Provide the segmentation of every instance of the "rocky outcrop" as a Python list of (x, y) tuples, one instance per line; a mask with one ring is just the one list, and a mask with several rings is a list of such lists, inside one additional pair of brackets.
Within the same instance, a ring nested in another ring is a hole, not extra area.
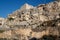
[[(59, 40), (60, 39), (59, 37), (60, 37), (60, 2), (56, 1), (47, 4), (42, 4), (35, 7), (34, 7), (28, 4), (24, 4), (22, 7), (11, 14), (8, 15), (8, 17), (6, 19), (4, 19), (4, 21), (2, 19), (3, 25), (2, 25), (2, 29), (0, 34), (0, 38), (7, 38), (8, 40), (49, 40), (51, 38), (51, 40)], [(46, 36), (46, 37), (45, 37)], [(46, 38), (46, 39), (45, 38)], [(54, 38), (54, 39), (53, 39)]]

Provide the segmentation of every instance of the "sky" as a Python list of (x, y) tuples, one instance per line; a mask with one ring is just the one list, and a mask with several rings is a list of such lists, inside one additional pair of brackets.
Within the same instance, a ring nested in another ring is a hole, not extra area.
[(54, 1), (52, 0), (0, 0), (0, 17), (4, 17), (5, 19), (8, 15), (9, 14), (10, 14), (16, 10), (21, 8), (20, 7), (24, 4), (27, 3), (31, 5), (36, 6), (40, 4), (44, 4)]

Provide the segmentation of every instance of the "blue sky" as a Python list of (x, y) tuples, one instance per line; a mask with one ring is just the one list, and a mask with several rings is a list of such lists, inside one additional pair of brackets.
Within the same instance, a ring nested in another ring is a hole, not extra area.
[(54, 1), (52, 0), (0, 0), (0, 17), (2, 17), (6, 18), (8, 14), (10, 14), (14, 11), (20, 8), (23, 4), (27, 3), (31, 5), (36, 6), (40, 4), (43, 4), (48, 3)]

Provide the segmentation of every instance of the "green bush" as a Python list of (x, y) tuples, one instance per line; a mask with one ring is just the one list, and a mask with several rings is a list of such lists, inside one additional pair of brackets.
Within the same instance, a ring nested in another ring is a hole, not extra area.
[(0, 33), (3, 33), (4, 31), (5, 30), (0, 30)]
[(13, 18), (8, 18), (10, 21), (15, 19)]
[(51, 35), (45, 35), (41, 38), (44, 40), (56, 40), (57, 38), (56, 34), (55, 36)]
[(7, 38), (0, 38), (0, 40), (7, 40)]

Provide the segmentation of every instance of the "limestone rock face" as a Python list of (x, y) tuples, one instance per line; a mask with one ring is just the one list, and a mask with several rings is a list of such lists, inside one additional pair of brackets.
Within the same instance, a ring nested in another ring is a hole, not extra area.
[[(60, 37), (60, 2), (56, 1), (47, 4), (41, 4), (35, 7), (34, 7), (28, 4), (24, 4), (22, 7), (11, 14), (8, 15), (8, 17), (5, 20), (4, 18), (0, 18), (0, 25), (2, 25), (1, 27), (2, 27), (2, 30), (0, 29), (1, 32), (0, 32), (0, 38), (5, 38), (9, 40), (50, 40), (51, 39), (51, 40), (60, 40), (59, 36)], [(46, 37), (45, 37), (46, 36)], [(46, 38), (46, 39), (45, 39)]]
[(33, 6), (26, 3), (21, 7), (20, 11), (21, 10), (27, 10), (35, 7), (33, 7)]
[(4, 18), (0, 18), (0, 24), (1, 26), (4, 22)]
[(4, 29), (3, 28), (5, 29), (7, 27), (3, 24), (5, 24), (6, 19), (2, 18), (0, 18), (0, 29)]

